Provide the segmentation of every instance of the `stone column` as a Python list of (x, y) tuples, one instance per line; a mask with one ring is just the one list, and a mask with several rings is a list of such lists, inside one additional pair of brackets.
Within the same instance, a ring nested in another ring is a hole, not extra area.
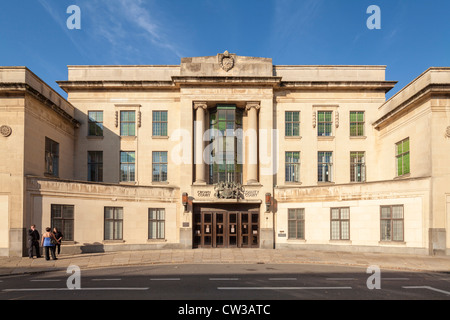
[(195, 140), (194, 147), (195, 145), (194, 155), (195, 167), (196, 171), (195, 178), (195, 185), (207, 185), (205, 173), (206, 173), (205, 163), (203, 159), (204, 143), (203, 138), (205, 123), (206, 114), (207, 106), (206, 102), (194, 102), (194, 108), (196, 112), (195, 129)]
[(258, 184), (258, 115), (258, 111), (260, 108), (260, 104), (257, 102), (248, 102), (246, 108), (248, 115), (248, 121), (247, 136), (249, 137), (248, 144), (248, 148), (249, 152), (247, 162), (247, 185)]

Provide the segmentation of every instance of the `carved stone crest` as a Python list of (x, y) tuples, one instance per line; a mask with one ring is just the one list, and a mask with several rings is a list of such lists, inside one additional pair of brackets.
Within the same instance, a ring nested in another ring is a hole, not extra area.
[(0, 131), (1, 135), (5, 137), (9, 137), (12, 133), (12, 128), (6, 125), (4, 125), (0, 127)]
[(235, 65), (235, 61), (232, 55), (227, 51), (226, 50), (223, 54), (219, 54), (219, 63), (222, 69), (226, 71), (227, 72), (231, 70)]
[(243, 199), (244, 197), (244, 188), (241, 184), (232, 182), (219, 182), (219, 183), (215, 185), (214, 190), (215, 188), (215, 197), (219, 199)]

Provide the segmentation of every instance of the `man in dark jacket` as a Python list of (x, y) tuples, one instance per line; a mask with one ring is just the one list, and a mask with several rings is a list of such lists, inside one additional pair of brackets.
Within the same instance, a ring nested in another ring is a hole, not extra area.
[(38, 230), (36, 230), (35, 225), (32, 225), (28, 231), (28, 248), (29, 258), (32, 259), (33, 257), (33, 248), (35, 248), (37, 258), (40, 258), (40, 250), (39, 246), (40, 236)]

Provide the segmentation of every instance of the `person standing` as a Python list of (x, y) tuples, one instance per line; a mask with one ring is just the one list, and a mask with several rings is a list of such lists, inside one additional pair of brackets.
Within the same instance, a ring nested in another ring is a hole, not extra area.
[(47, 227), (45, 232), (42, 236), (41, 244), (44, 248), (45, 254), (45, 258), (46, 260), (50, 260), (50, 253), (51, 255), (53, 260), (57, 260), (57, 259), (55, 255), (55, 245), (57, 241), (54, 235), (51, 231), (51, 228)]
[(35, 249), (36, 253), (36, 258), (40, 258), (41, 257), (39, 243), (40, 235), (35, 225), (31, 225), (30, 229), (28, 231), (28, 250), (29, 258), (32, 259), (33, 257), (33, 249)]
[(60, 254), (61, 246), (61, 242), (63, 238), (63, 234), (55, 227), (53, 230), (53, 232), (55, 236), (57, 243), (56, 242), (55, 253)]

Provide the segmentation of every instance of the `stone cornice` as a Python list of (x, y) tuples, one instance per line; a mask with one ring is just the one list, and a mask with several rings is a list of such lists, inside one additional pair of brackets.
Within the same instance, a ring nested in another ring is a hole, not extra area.
[(130, 81), (126, 80), (122, 81), (111, 81), (56, 81), (59, 85), (65, 92), (76, 91), (113, 90), (137, 90), (160, 89), (175, 89), (175, 86), (172, 81)]
[(417, 91), (413, 95), (402, 102), (397, 106), (376, 121), (372, 124), (374, 128), (379, 129), (388, 121), (394, 117), (408, 110), (412, 106), (417, 105), (417, 102), (420, 102), (421, 100), (430, 98), (434, 94), (445, 94), (450, 95), (450, 84), (429, 84), (421, 90)]
[(386, 93), (390, 91), (398, 83), (395, 81), (282, 81), (280, 87), (282, 88), (291, 89), (314, 90), (378, 90), (383, 91)]
[(65, 111), (59, 106), (31, 86), (25, 83), (0, 83), (0, 96), (18, 96), (16, 95), (24, 96), (28, 94), (33, 97), (58, 114), (63, 118), (71, 123), (74, 128), (80, 127), (80, 122), (74, 118)]

